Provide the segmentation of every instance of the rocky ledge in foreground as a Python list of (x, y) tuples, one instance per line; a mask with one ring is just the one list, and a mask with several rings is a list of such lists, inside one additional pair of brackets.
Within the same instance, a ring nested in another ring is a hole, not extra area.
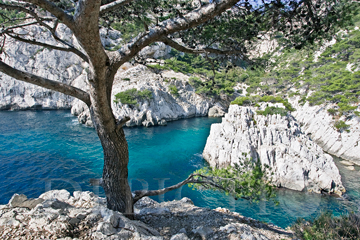
[(38, 199), (27, 199), (25, 195), (15, 194), (7, 205), (0, 205), (0, 239), (61, 239), (65, 240), (76, 239), (149, 239), (153, 240), (168, 239), (176, 240), (197, 239), (247, 239), (251, 240), (284, 239), (290, 239), (292, 233), (272, 225), (268, 225), (252, 219), (247, 218), (223, 208), (213, 210), (194, 206), (191, 200), (187, 198), (176, 201), (159, 203), (146, 197), (137, 202), (135, 206), (135, 220), (130, 220), (119, 213), (106, 208), (105, 199), (101, 198), (90, 192), (74, 192), (72, 197), (67, 190), (55, 190), (44, 193)]
[(246, 156), (255, 159), (259, 159), (263, 165), (267, 164), (271, 167), (273, 182), (278, 186), (300, 191), (308, 190), (319, 193), (324, 191), (327, 192), (333, 191), (340, 195), (345, 191), (341, 181), (341, 177), (332, 157), (326, 153), (302, 131), (296, 120), (290, 115), (285, 116), (275, 115), (257, 115), (254, 107), (244, 107), (236, 105), (231, 105), (228, 112), (223, 119), (222, 123), (218, 124), (213, 124), (203, 154), (204, 158), (209, 162), (211, 166), (224, 167), (241, 162)]

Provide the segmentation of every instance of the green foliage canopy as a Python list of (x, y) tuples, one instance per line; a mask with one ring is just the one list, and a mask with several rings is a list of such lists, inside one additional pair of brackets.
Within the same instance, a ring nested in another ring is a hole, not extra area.
[(115, 96), (115, 98), (114, 102), (117, 103), (122, 102), (120, 103), (125, 104), (134, 105), (138, 103), (137, 101), (140, 100), (149, 100), (153, 98), (152, 91), (147, 89), (140, 91), (134, 88), (121, 92), (117, 93)]
[(295, 110), (292, 106), (288, 101), (288, 100), (283, 98), (279, 96), (270, 96), (266, 95), (262, 96), (262, 97), (258, 95), (253, 95), (255, 96), (243, 97), (237, 97), (233, 102), (232, 100), (231, 104), (236, 104), (242, 106), (246, 105), (250, 106), (254, 106), (259, 102), (281, 103), (284, 105), (287, 111), (295, 111)]

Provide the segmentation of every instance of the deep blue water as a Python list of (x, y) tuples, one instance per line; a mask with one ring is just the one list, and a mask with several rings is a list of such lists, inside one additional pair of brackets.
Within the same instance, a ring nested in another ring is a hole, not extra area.
[[(43, 192), (51, 189), (88, 190), (103, 195), (102, 189), (91, 187), (88, 182), (90, 178), (101, 178), (103, 162), (101, 145), (94, 130), (78, 124), (76, 117), (72, 116), (69, 111), (25, 111), (21, 112), (0, 112), (0, 204), (6, 204), (14, 193), (22, 193), (30, 197), (37, 197)], [(130, 152), (129, 176), (133, 191), (142, 188), (156, 189), (160, 187), (172, 185), (184, 179), (193, 171), (207, 164), (201, 156), (212, 123), (220, 122), (221, 118), (193, 118), (168, 123), (167, 127), (137, 128), (125, 129)], [(170, 192), (162, 196), (153, 197), (158, 201), (178, 199), (185, 196), (191, 198), (196, 205), (209, 208), (224, 207), (250, 217), (285, 227), (294, 222), (298, 217), (311, 218), (323, 211), (330, 210), (337, 214), (345, 213), (350, 210), (357, 210), (359, 196), (360, 176), (358, 167), (355, 171), (350, 171), (339, 165), (350, 201), (340, 201), (332, 197), (321, 196), (317, 194), (303, 193), (281, 189), (277, 192), (280, 205), (276, 206), (271, 202), (250, 203), (245, 200), (236, 200), (218, 192), (206, 191), (196, 191), (184, 186), (181, 190)]]

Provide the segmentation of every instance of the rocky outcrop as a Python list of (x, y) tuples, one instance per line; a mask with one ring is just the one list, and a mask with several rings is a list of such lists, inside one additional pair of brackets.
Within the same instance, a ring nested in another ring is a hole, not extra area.
[[(351, 161), (360, 166), (360, 118), (354, 115), (349, 118), (345, 116), (339, 117), (330, 115), (327, 110), (336, 107), (334, 104), (311, 106), (306, 102), (304, 106), (299, 105), (297, 99), (293, 99), (291, 103), (295, 106), (296, 110), (293, 114), (296, 119), (302, 124), (303, 131), (310, 136), (313, 141), (323, 148), (323, 150), (338, 157)], [(349, 126), (348, 131), (340, 131), (334, 127), (334, 122), (342, 120)], [(356, 110), (360, 112), (360, 107)]]
[[(42, 77), (72, 85), (81, 89), (86, 90), (87, 86), (87, 72), (88, 64), (83, 61), (76, 55), (72, 53), (54, 50), (17, 41), (7, 38), (5, 48), (6, 54), (1, 55), (2, 59), (8, 64), (20, 70), (35, 74)], [(65, 95), (54, 91), (49, 90), (30, 84), (16, 80), (0, 72), (0, 110), (50, 109), (70, 109), (73, 104), (74, 98)], [(24, 34), (31, 39), (37, 39), (38, 41), (58, 46), (62, 46), (53, 39), (50, 32), (38, 26), (29, 26), (21, 29), (19, 33)], [(122, 41), (120, 31), (100, 29), (100, 34), (102, 42), (105, 48), (110, 49), (119, 45)], [(170, 52), (170, 48), (161, 43), (144, 48), (140, 55), (144, 57), (155, 58), (164, 56)], [(64, 24), (59, 24), (57, 30), (58, 37), (73, 45), (80, 50), (81, 48), (71, 31)]]
[[(167, 122), (184, 118), (207, 116), (210, 108), (215, 104), (213, 100), (201, 96), (195, 93), (195, 89), (188, 83), (189, 76), (171, 71), (164, 71), (160, 74), (155, 73), (143, 65), (132, 66), (129, 64), (119, 71), (115, 77), (112, 96), (112, 106), (114, 115), (117, 119), (121, 119), (127, 116), (131, 118), (125, 125), (129, 127), (134, 126), (145, 126), (166, 125)], [(152, 95), (152, 99), (137, 99), (137, 104), (132, 105), (113, 102), (115, 101), (115, 94), (134, 88), (141, 92), (146, 89), (151, 91)], [(84, 124), (91, 126), (92, 125), (89, 112), (85, 104), (79, 101), (72, 107), (72, 113), (78, 116), (79, 121)], [(225, 112), (221, 104), (217, 104), (215, 113), (217, 117)], [(177, 92), (172, 91), (175, 87)]]
[(170, 239), (174, 240), (179, 239), (183, 240), (190, 239), (240, 239), (257, 239), (261, 240), (274, 239), (290, 239), (291, 233), (272, 225), (268, 225), (222, 208), (213, 210), (196, 207), (187, 197), (177, 201), (158, 203), (146, 197), (135, 203), (135, 220), (130, 220), (121, 213), (107, 209), (105, 205), (105, 199), (98, 197), (90, 192), (75, 191), (72, 197), (67, 190), (54, 190), (45, 193), (36, 199), (28, 199), (23, 195), (15, 194), (7, 205), (0, 205), (0, 239), (60, 239), (64, 240), (77, 239), (153, 239)]
[(228, 112), (223, 119), (222, 123), (218, 124), (213, 124), (202, 156), (214, 167), (224, 167), (240, 162), (247, 156), (260, 160), (263, 165), (268, 164), (274, 174), (273, 179), (275, 185), (300, 191), (306, 190), (321, 193), (319, 192), (334, 190), (337, 194), (341, 194), (344, 190), (339, 172), (331, 156), (326, 153), (302, 131), (297, 121), (290, 115), (285, 116), (275, 115), (269, 115), (265, 116), (256, 114), (255, 108), (251, 107), (244, 107), (236, 105), (231, 105)]
[[(78, 81), (77, 77), (82, 73), (85, 67), (84, 63), (75, 54), (53, 50), (16, 41), (9, 39), (6, 44), (6, 54), (1, 55), (3, 60), (8, 64), (20, 70), (32, 73), (50, 79), (73, 85), (79, 87), (83, 87), (84, 82)], [(0, 72), (0, 110), (9, 109), (13, 110), (28, 109), (69, 109), (74, 98), (33, 85), (16, 80)], [(37, 39), (42, 42), (46, 42), (50, 44), (57, 45), (56, 41), (52, 40), (50, 32), (42, 29), (36, 26), (31, 26), (22, 30), (21, 34), (26, 34)], [(59, 24), (58, 31), (59, 37), (66, 40), (76, 46), (76, 40), (72, 36), (71, 31), (62, 24)]]

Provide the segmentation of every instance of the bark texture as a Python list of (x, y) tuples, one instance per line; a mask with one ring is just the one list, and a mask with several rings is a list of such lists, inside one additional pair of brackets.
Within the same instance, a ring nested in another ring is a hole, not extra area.
[(122, 212), (130, 217), (133, 212), (133, 201), (131, 191), (128, 182), (128, 163), (129, 159), (128, 150), (128, 146), (123, 129), (124, 128), (119, 127), (112, 130), (110, 129), (106, 129), (102, 124), (104, 118), (96, 107), (92, 106), (90, 111), (94, 125), (102, 145), (104, 153), (104, 164), (102, 182), (102, 186), (105, 192), (107, 201), (107, 207), (110, 209)]

